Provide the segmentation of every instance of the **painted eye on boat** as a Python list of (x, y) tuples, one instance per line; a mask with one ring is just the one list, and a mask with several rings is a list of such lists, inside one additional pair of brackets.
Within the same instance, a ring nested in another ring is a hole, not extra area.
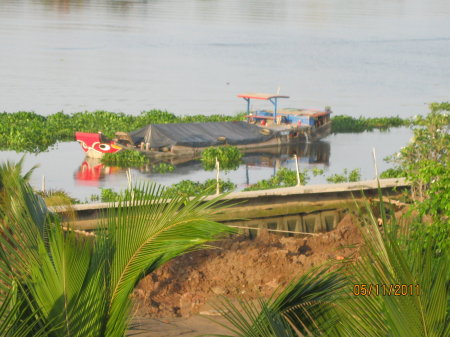
[(87, 149), (88, 148), (85, 142), (83, 141), (79, 141), (82, 147), (82, 148)]
[(103, 144), (105, 143), (101, 144), (100, 143), (99, 147), (101, 150), (106, 151), (110, 150), (110, 146), (107, 144)]

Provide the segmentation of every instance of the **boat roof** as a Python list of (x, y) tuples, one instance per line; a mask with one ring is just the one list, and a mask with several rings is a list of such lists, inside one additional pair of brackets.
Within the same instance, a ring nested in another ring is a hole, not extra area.
[(242, 98), (251, 99), (269, 100), (273, 98), (289, 98), (289, 96), (276, 94), (256, 93), (244, 93), (242, 94), (238, 94), (237, 96)]

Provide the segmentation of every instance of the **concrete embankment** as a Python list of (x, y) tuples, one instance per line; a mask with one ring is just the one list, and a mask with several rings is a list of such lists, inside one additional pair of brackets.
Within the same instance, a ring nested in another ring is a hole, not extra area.
[[(255, 227), (297, 232), (317, 232), (331, 230), (341, 218), (342, 210), (356, 207), (355, 201), (360, 201), (365, 199), (377, 197), (379, 187), (385, 197), (395, 197), (400, 195), (404, 190), (409, 188), (409, 184), (402, 178), (379, 180), (379, 186), (376, 180), (347, 183), (299, 186), (266, 190), (243, 192), (234, 192), (226, 195), (222, 198), (227, 204), (231, 205), (226, 211), (218, 215), (220, 221), (235, 225)], [(83, 204), (71, 206), (71, 211), (75, 212), (77, 220), (74, 225), (77, 229), (92, 230), (96, 228), (99, 220), (107, 210), (117, 208), (119, 203), (97, 203), (93, 204)], [(49, 207), (51, 211), (64, 215), (67, 211), (67, 207)], [(215, 196), (208, 196), (207, 201)]]

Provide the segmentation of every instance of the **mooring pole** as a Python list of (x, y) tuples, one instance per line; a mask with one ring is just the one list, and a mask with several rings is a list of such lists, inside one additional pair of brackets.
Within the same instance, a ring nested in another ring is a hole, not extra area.
[(43, 175), (42, 178), (41, 189), (43, 194), (45, 194), (46, 190), (46, 188), (45, 175)]
[(301, 186), (300, 175), (298, 161), (297, 156), (295, 153), (294, 156), (296, 167), (297, 182), (297, 186)]
[(378, 178), (378, 171), (377, 164), (376, 155), (376, 151), (374, 147), (372, 151), (374, 164), (375, 180), (379, 179)]
[(130, 192), (131, 199), (133, 202), (134, 198), (134, 190), (132, 188), (132, 175), (131, 170), (129, 167), (126, 172), (128, 183), (128, 188)]
[(217, 169), (216, 178), (216, 194), (220, 194), (220, 164), (218, 159), (216, 156), (216, 171)]

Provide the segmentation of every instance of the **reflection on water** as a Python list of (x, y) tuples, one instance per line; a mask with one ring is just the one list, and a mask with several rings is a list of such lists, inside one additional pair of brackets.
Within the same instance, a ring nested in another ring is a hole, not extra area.
[(105, 165), (101, 163), (99, 159), (89, 158), (85, 158), (77, 172), (75, 172), (74, 178), (77, 183), (81, 185), (100, 187), (99, 181), (104, 180), (107, 175), (118, 173), (122, 170), (118, 167), (110, 167)]
[[(255, 153), (247, 153), (244, 158), (244, 163), (236, 171), (221, 172), (221, 179), (233, 181), (239, 190), (249, 184), (253, 184), (263, 179), (269, 179), (280, 166), (295, 170), (295, 162), (292, 156), (295, 151), (298, 156), (301, 171), (317, 167), (326, 171), (324, 176), (311, 176), (309, 185), (326, 183), (326, 177), (337, 173), (341, 174), (345, 168), (349, 170), (360, 168), (362, 180), (373, 179), (374, 175), (372, 148), (376, 149), (378, 161), (378, 170), (381, 172), (392, 166), (381, 159), (398, 151), (401, 146), (406, 145), (412, 134), (408, 128), (400, 128), (385, 132), (376, 131), (357, 134), (340, 134), (327, 136), (326, 141), (309, 144), (302, 144), (294, 150), (288, 151), (273, 152), (276, 148)], [(34, 155), (30, 154), (26, 155), (24, 165), (24, 171), (31, 169), (34, 165), (38, 165), (31, 178), (31, 185), (40, 190), (44, 175), (48, 189), (62, 189), (68, 192), (73, 196), (83, 201), (92, 194), (99, 194), (99, 188), (111, 188), (116, 191), (124, 190), (128, 185), (126, 170), (122, 169), (102, 167), (101, 163), (89, 160), (85, 163), (84, 153), (77, 142), (65, 142), (56, 145), (48, 151)], [(212, 171), (204, 171), (199, 160), (190, 160), (183, 163), (178, 163), (172, 173), (165, 174), (157, 173), (153, 168), (153, 164), (140, 169), (131, 169), (134, 182), (146, 182), (151, 181), (168, 186), (186, 179), (203, 182), (209, 179), (215, 179), (216, 172)], [(0, 151), (0, 162), (8, 161), (18, 161), (24, 154), (11, 151)]]
[[(250, 184), (251, 176), (250, 178), (249, 168), (273, 168), (274, 175), (276, 170), (293, 162), (293, 156), (297, 155), (298, 159), (301, 164), (308, 165), (321, 164), (325, 166), (329, 166), (330, 150), (330, 146), (329, 142), (319, 141), (312, 143), (302, 143), (273, 147), (261, 148), (253, 150), (246, 150), (242, 158), (243, 163), (241, 166), (245, 167), (246, 177), (245, 185)], [(89, 158), (85, 158), (79, 168), (74, 175), (75, 181), (81, 185), (98, 186), (100, 181), (104, 180), (108, 175), (117, 174), (123, 174), (124, 168), (105, 166), (99, 159)], [(175, 166), (174, 173), (181, 174), (202, 170), (201, 161), (197, 158), (183, 158), (168, 159), (164, 161)], [(137, 169), (142, 175), (149, 176), (159, 175), (159, 172), (154, 172), (154, 166), (159, 162), (152, 162)]]

